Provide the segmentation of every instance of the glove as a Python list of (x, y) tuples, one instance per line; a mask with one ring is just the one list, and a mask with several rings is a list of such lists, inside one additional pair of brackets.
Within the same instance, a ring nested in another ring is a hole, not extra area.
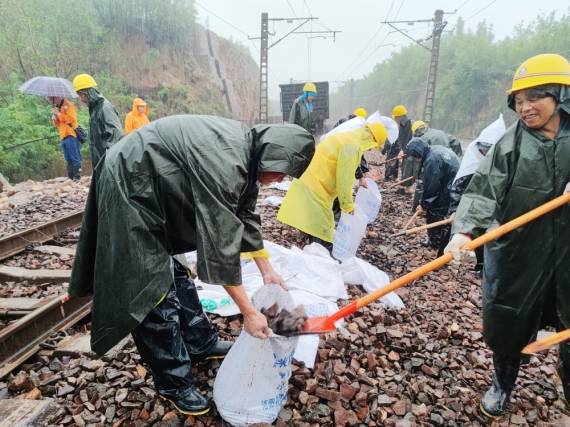
[(416, 209), (417, 216), (419, 217), (423, 217), (425, 212), (423, 208), (422, 209), (421, 205), (418, 205)]
[(564, 190), (563, 194), (567, 194), (570, 193), (570, 182), (568, 182)]
[(444, 250), (444, 253), (451, 253), (453, 257), (455, 262), (465, 261), (467, 257), (474, 257), (474, 253), (471, 251), (466, 251), (461, 249), (465, 244), (469, 243), (472, 239), (468, 236), (464, 234), (458, 233), (452, 236), (452, 238)]

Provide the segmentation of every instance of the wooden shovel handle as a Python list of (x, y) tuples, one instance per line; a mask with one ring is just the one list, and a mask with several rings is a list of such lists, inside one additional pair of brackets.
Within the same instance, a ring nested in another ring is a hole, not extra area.
[(392, 184), (391, 185), (386, 187), (386, 189), (391, 189), (399, 185), (409, 181), (415, 178), (412, 176), (396, 182)]
[[(566, 204), (570, 203), (570, 193), (558, 197), (508, 222), (493, 230), (488, 232), (466, 244), (463, 249), (471, 251), (489, 242), (497, 239), (517, 228), (522, 226), (545, 214), (550, 212)], [(397, 289), (402, 287), (423, 276), (449, 263), (453, 259), (452, 254), (448, 253), (395, 280), (386, 286), (360, 298), (356, 302), (357, 309), (361, 308)]]
[[(413, 215), (410, 219), (405, 225), (400, 233), (405, 231), (408, 229), (408, 228), (414, 221), (417, 217), (419, 213), (418, 211), (415, 211)], [(400, 234), (399, 233), (395, 233), (398, 234)]]
[(417, 232), (434, 228), (444, 225), (449, 224), (453, 222), (453, 218), (450, 217), (433, 223), (427, 224), (409, 229), (407, 230), (403, 230), (399, 232), (392, 235), (391, 237), (396, 237), (396, 236), (413, 234)]

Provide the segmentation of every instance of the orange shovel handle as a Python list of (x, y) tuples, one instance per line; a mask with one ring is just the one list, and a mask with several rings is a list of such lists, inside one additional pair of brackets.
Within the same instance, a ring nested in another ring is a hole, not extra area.
[(549, 348), (557, 344), (561, 343), (565, 341), (570, 340), (570, 328), (565, 330), (557, 333), (540, 340), (538, 340), (527, 345), (521, 352), (527, 354), (532, 354)]
[[(463, 249), (471, 251), (489, 242), (497, 239), (517, 228), (522, 226), (545, 214), (550, 212), (566, 204), (570, 203), (570, 193), (558, 197), (504, 224), (493, 230), (488, 232), (466, 244)], [(454, 258), (448, 253), (395, 280), (386, 286), (356, 300), (356, 309), (359, 309), (397, 289), (402, 287), (423, 276), (431, 272), (440, 268), (450, 262)]]

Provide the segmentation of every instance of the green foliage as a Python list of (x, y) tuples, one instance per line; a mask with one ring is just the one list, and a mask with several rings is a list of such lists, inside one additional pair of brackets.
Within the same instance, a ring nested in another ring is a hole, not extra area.
[[(556, 16), (552, 14), (545, 17), (538, 17), (532, 24), (517, 27), (512, 36), (500, 41), (494, 41), (492, 29), (484, 23), (480, 23), (475, 31), (466, 32), (461, 20), (453, 33), (444, 35), (442, 39), (436, 89), (433, 123), (437, 127), (463, 137), (474, 137), (486, 125), (503, 112), (507, 121), (514, 121), (515, 115), (507, 108), (505, 91), (509, 86), (514, 72), (518, 65), (531, 56), (541, 53), (559, 53), (567, 57), (570, 52), (570, 14)], [(354, 81), (354, 100), (350, 106), (350, 82), (343, 85), (331, 98), (332, 117), (340, 117), (349, 113), (351, 107), (363, 106), (369, 111), (379, 110), (389, 115), (393, 106), (403, 104), (407, 106), (412, 119), (422, 118), (429, 60), (429, 52), (415, 44), (402, 49), (375, 67), (371, 73), (362, 79)]]
[[(131, 109), (133, 98), (142, 97), (149, 103), (151, 120), (172, 114), (192, 113), (228, 115), (220, 89), (212, 84), (207, 76), (203, 75), (193, 60), (191, 51), (195, 14), (192, 0), (70, 0), (64, 2), (39, 0), (1, 0), (0, 7), (0, 49), (2, 56), (0, 66), (0, 172), (14, 182), (30, 178), (45, 179), (62, 172), (63, 160), (57, 131), (52, 125), (50, 107), (46, 101), (39, 97), (21, 95), (17, 89), (25, 80), (38, 75), (58, 76), (71, 79), (78, 73), (87, 72), (94, 76), (102, 93), (114, 104), (122, 120)], [(87, 108), (77, 103), (80, 124), (87, 129), (89, 121)], [(241, 45), (227, 44), (239, 54), (249, 55)], [(81, 149), (85, 162), (89, 157), (89, 144), (84, 144)], [(47, 139), (23, 145), (19, 144), (40, 138)]]

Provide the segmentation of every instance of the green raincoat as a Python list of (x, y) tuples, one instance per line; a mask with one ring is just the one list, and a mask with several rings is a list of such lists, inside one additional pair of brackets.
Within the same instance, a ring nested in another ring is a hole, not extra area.
[(428, 128), (422, 135), (417, 135), (430, 145), (440, 145), (449, 148), (457, 154), (457, 156), (461, 158), (462, 154), (462, 150), (461, 146), (459, 142), (456, 138), (452, 137), (441, 130), (432, 128)]
[(113, 105), (94, 88), (90, 88), (82, 91), (88, 96), (88, 105), (90, 117), (89, 128), (89, 140), (92, 165), (94, 169), (107, 150), (124, 136), (122, 124)]
[(312, 134), (316, 133), (315, 132), (314, 124), (312, 118), (313, 113), (308, 110), (302, 97), (298, 97), (294, 102), (291, 108), (289, 118), (289, 123), (299, 125)]
[(71, 279), (69, 293), (74, 296), (93, 294), (92, 329), (91, 343), (94, 351), (102, 355), (140, 323), (172, 285), (171, 255), (198, 250), (198, 276), (205, 282), (223, 285), (241, 285), (240, 252), (260, 250), (263, 246), (259, 216), (255, 209), (258, 191), (257, 174), (264, 171), (281, 172), (298, 178), (308, 165), (314, 152), (314, 138), (298, 126), (291, 125), (259, 126), (250, 130), (239, 122), (218, 117), (182, 115), (158, 120), (128, 135), (123, 143), (117, 144), (108, 150), (91, 184)]
[[(521, 349), (533, 338), (541, 326), (559, 321), (564, 328), (570, 327), (570, 206), (565, 206), (530, 223), (485, 246), (485, 260), (483, 280), (483, 315), (484, 339), (494, 352), (508, 355), (519, 354)], [(555, 139), (551, 140), (535, 130), (527, 128), (520, 120), (513, 125), (482, 161), (460, 202), (453, 225), (452, 233), (472, 234), (477, 237), (495, 224), (502, 224), (562, 194), (570, 176), (570, 101), (561, 112), (561, 127)]]

